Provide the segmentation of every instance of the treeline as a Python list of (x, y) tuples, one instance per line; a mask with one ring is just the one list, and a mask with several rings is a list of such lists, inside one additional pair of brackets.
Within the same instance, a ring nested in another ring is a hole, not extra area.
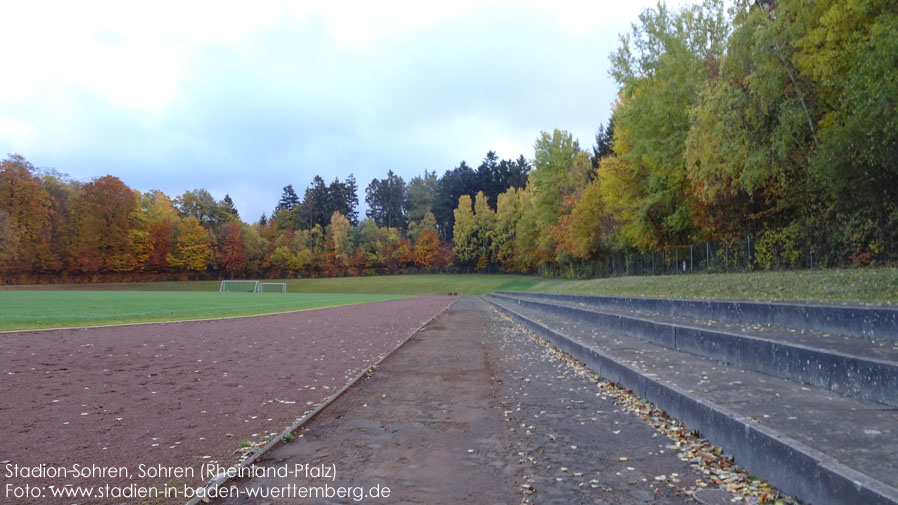
[(506, 270), (583, 275), (614, 254), (662, 251), (700, 242), (751, 244), (752, 268), (883, 264), (898, 259), (898, 2), (885, 0), (739, 1), (727, 11), (723, 1), (711, 0), (674, 12), (661, 5), (645, 11), (611, 56), (613, 75), (620, 87), (609, 125), (600, 129), (592, 153), (584, 152), (568, 133), (556, 130), (537, 139), (533, 171), (525, 189), (512, 189), (498, 197), (498, 208), (491, 208), (478, 196), (463, 199), (456, 211), (455, 246), (456, 262), (483, 268), (493, 263)]
[(53, 170), (38, 169), (19, 154), (0, 161), (0, 278), (6, 282), (72, 282), (223, 277), (281, 278), (379, 274), (444, 270), (453, 264), (451, 237), (454, 221), (453, 209), (459, 195), (482, 190), (495, 197), (510, 184), (524, 184), (531, 166), (522, 155), (518, 160), (501, 160), (491, 151), (476, 170), (463, 163), (439, 177), (428, 171), (406, 183), (391, 170), (384, 179), (373, 179), (364, 193), (369, 208), (365, 219), (358, 221), (357, 183), (353, 176), (327, 183), (316, 175), (300, 199), (292, 185), (286, 186), (270, 217), (264, 215), (251, 225), (242, 221), (229, 195), (218, 201), (205, 189), (189, 190), (174, 199), (157, 190), (142, 193), (126, 186), (119, 178), (109, 175), (84, 183)]

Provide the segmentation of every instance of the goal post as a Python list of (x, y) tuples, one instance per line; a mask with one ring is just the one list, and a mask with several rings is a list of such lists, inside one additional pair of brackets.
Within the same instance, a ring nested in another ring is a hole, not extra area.
[(223, 280), (221, 283), (219, 293), (287, 293), (286, 283), (280, 282), (263, 282), (256, 280)]
[(255, 280), (222, 280), (220, 287), (220, 293), (243, 292), (253, 293), (258, 292), (260, 282)]
[(256, 292), (261, 293), (287, 293), (287, 288), (286, 283), (260, 282), (257, 288)]

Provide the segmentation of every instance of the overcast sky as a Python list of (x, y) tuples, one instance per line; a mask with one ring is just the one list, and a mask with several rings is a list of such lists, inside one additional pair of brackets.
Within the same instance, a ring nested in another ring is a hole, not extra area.
[(173, 198), (189, 189), (205, 188), (219, 199), (230, 193), (243, 219), (252, 223), (275, 206), (284, 185), (293, 184), (300, 195), (316, 173), (329, 181), (355, 173), (363, 206), (365, 186), (391, 169), (407, 181), (427, 168), (441, 174), (463, 160), (476, 167), (489, 149), (504, 157), (533, 156), (533, 144), (540, 131), (570, 130), (584, 147), (592, 145), (598, 125), (606, 121), (617, 90), (608, 73), (608, 55), (650, 1), (452, 2), (184, 2), (42, 2), (37, 0), (0, 4), (3, 75), (0, 79), (0, 156), (18, 152), (39, 167), (53, 168), (85, 181), (111, 173), (138, 190), (160, 189)]

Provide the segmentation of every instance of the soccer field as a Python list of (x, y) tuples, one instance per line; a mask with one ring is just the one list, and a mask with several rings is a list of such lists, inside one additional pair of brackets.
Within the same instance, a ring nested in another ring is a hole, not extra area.
[(160, 291), (77, 291), (73, 290), (51, 291), (46, 290), (32, 291), (16, 290), (12, 291), (0, 291), (0, 330), (12, 330), (69, 327), (230, 317), (347, 305), (402, 298), (402, 294), (368, 294), (302, 293), (272, 294)]
[[(290, 279), (265, 280), (264, 282), (285, 282), (289, 293), (399, 294), (405, 295), (457, 293), (463, 295), (481, 295), (500, 290), (516, 290), (545, 291), (568, 282), (560, 279), (548, 279), (530, 275), (502, 274), (424, 274), (420, 275), (405, 275), (354, 277)], [(57, 284), (0, 286), (0, 291), (28, 291), (32, 290), (51, 291), (66, 290), (89, 291), (164, 291), (219, 292), (221, 281), (168, 281), (164, 282), (139, 282), (83, 284)]]

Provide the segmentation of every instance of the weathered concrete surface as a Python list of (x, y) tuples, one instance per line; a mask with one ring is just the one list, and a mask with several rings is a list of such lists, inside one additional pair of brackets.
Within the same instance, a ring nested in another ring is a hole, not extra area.
[[(574, 372), (518, 326), (505, 319), (478, 298), (463, 298), (385, 360), (371, 377), (347, 391), (300, 432), (301, 437), (268, 453), (260, 464), (272, 469), (296, 464), (333, 465), (337, 474), (330, 486), (390, 487), (390, 499), (366, 499), (362, 503), (493, 504), (545, 503), (574, 504), (675, 504), (695, 503), (680, 489), (656, 480), (654, 476), (678, 474), (685, 483), (695, 479), (690, 467), (665, 446), (671, 443), (638, 417), (621, 411), (611, 400), (596, 396), (596, 385)], [(296, 503), (295, 499), (248, 499), (244, 490), (324, 485), (326, 481), (290, 476), (283, 478), (252, 478), (235, 482), (244, 496), (215, 502), (231, 504)], [(298, 501), (302, 503), (353, 503), (348, 499)]]
[(898, 407), (898, 349), (880, 346), (877, 342), (862, 338), (843, 344), (845, 336), (816, 335), (816, 339), (799, 339), (783, 329), (758, 336), (744, 330), (739, 332), (721, 331), (718, 324), (700, 324), (698, 320), (688, 320), (643, 312), (638, 313), (595, 307), (585, 307), (569, 302), (555, 302), (551, 299), (525, 296), (495, 295), (494, 298), (604, 327), (612, 331), (643, 339), (674, 349), (687, 352), (782, 378), (793, 380), (825, 389), (841, 394)]
[(759, 476), (812, 503), (854, 504), (859, 503), (898, 503), (898, 428), (898, 416), (894, 409), (802, 386), (792, 382), (728, 366), (573, 320), (567, 317), (497, 300), (515, 318), (563, 350), (584, 361), (604, 377), (624, 384), (690, 426), (698, 429), (713, 442), (735, 456), (738, 463)]
[(898, 340), (883, 338), (875, 338), (818, 331), (804, 328), (793, 328), (775, 325), (768, 321), (756, 322), (731, 321), (717, 320), (704, 317), (670, 314), (640, 309), (636, 307), (603, 305), (591, 303), (582, 303), (543, 296), (537, 293), (536, 294), (504, 295), (515, 298), (528, 299), (600, 311), (606, 313), (623, 315), (677, 325), (698, 327), (710, 330), (759, 337), (779, 342), (795, 344), (867, 358), (898, 362)]
[(722, 321), (750, 322), (809, 329), (817, 331), (858, 335), (874, 338), (898, 339), (898, 307), (871, 307), (856, 305), (842, 305), (802, 303), (675, 299), (578, 295), (508, 292), (497, 292), (503, 294), (538, 297), (549, 299), (570, 301), (597, 306), (614, 306), (669, 314), (712, 319)]

